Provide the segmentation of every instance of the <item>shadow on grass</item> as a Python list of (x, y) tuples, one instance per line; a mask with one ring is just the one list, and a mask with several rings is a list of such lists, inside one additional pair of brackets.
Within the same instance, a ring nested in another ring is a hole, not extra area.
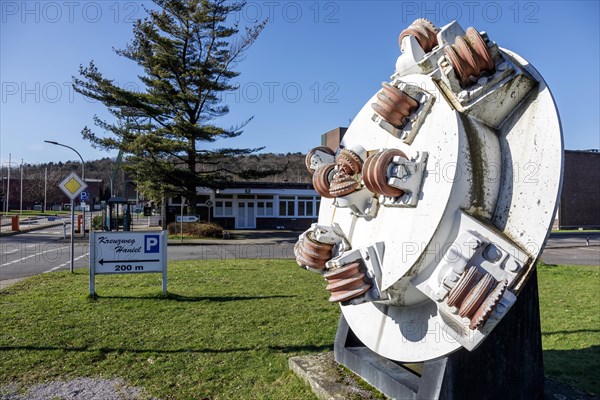
[(547, 336), (559, 334), (569, 335), (569, 334), (590, 333), (600, 333), (600, 330), (588, 329), (580, 329), (578, 330), (568, 330), (549, 332), (542, 332), (542, 336)]
[(333, 350), (333, 344), (329, 345), (312, 345), (266, 346), (231, 348), (222, 349), (200, 348), (162, 349), (145, 349), (123, 348), (114, 348), (108, 347), (92, 348), (85, 346), (78, 347), (52, 346), (0, 346), (0, 352), (5, 351), (53, 351), (76, 352), (86, 352), (107, 354), (112, 353), (137, 353), (175, 354), (182, 353), (213, 354), (243, 352), (266, 350), (277, 352), (286, 353), (313, 352), (320, 352)]
[(169, 300), (177, 302), (224, 302), (237, 301), (260, 300), (266, 299), (289, 298), (293, 298), (298, 296), (288, 295), (256, 296), (185, 296), (172, 293), (164, 295), (134, 296), (105, 296), (96, 294), (93, 300), (110, 299), (124, 299), (131, 300), (129, 299), (150, 300)]
[(561, 381), (575, 386), (588, 392), (600, 394), (600, 382), (597, 378), (597, 372), (600, 368), (600, 344), (583, 349), (573, 350), (543, 350), (545, 374)]

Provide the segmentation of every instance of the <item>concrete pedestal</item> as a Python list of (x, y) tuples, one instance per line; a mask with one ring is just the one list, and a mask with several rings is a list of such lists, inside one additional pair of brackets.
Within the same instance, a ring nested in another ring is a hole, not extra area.
[(335, 360), (351, 370), (384, 394), (392, 398), (399, 399), (487, 400), (524, 399), (530, 400), (543, 399), (543, 386), (544, 382), (538, 292), (537, 277), (534, 273), (521, 292), (516, 303), (480, 347), (471, 352), (463, 349), (443, 358), (409, 366), (382, 357), (364, 346), (351, 330), (342, 315), (336, 336), (334, 348)]

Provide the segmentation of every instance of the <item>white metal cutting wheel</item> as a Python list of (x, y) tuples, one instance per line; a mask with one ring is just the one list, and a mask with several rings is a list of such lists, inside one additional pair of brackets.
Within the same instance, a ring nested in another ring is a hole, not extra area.
[[(455, 21), (439, 30), (428, 21), (418, 20), (401, 34), (402, 53), (390, 82), (364, 105), (349, 127), (335, 154), (318, 147), (307, 155), (307, 165), (314, 174), (315, 188), (323, 194), (318, 222), (300, 236), (295, 251), (299, 265), (325, 274), (332, 301), (339, 301), (344, 316), (353, 332), (368, 348), (387, 358), (404, 362), (419, 362), (442, 357), (462, 347), (472, 350), (479, 345), (513, 305), (526, 279), (532, 272), (553, 221), (562, 178), (562, 138), (559, 118), (551, 93), (539, 73), (526, 60), (488, 40), (487, 35), (470, 28), (465, 32)], [(428, 31), (427, 40), (415, 33)]]

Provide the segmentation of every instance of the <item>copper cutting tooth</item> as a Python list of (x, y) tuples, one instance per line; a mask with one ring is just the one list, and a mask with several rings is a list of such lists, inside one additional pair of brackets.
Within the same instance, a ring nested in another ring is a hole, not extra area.
[(340, 279), (330, 280), (328, 286), (327, 284), (326, 290), (333, 292), (336, 292), (346, 290), (351, 290), (359, 288), (365, 284), (364, 278), (366, 274), (360, 272), (348, 278)]
[(329, 191), (331, 183), (330, 180), (330, 174), (334, 169), (336, 165), (333, 163), (329, 163), (320, 166), (314, 174), (312, 180), (313, 178), (313, 187), (322, 197), (329, 198), (335, 197)]
[(363, 181), (368, 190), (374, 193), (380, 194), (389, 197), (398, 197), (404, 195), (404, 191), (388, 184), (388, 169), (394, 157), (399, 156), (408, 159), (405, 153), (398, 149), (387, 149), (380, 153), (374, 155), (368, 158), (363, 169)]
[(502, 297), (508, 286), (508, 280), (504, 280), (499, 282), (493, 290), (489, 294), (483, 303), (475, 313), (471, 319), (470, 328), (473, 330), (479, 328), (484, 325), (487, 320), (502, 298)]
[(450, 291), (447, 302), (448, 306), (453, 307), (459, 307), (466, 297), (470, 291), (481, 278), (482, 274), (479, 272), (475, 266), (471, 266), (463, 273), (454, 288)]
[(302, 266), (308, 266), (315, 269), (321, 270), (325, 268), (325, 264), (332, 256), (333, 248), (334, 244), (323, 243), (318, 241), (313, 238), (312, 232), (307, 232), (307, 234), (294, 245), (294, 255), (295, 253), (297, 263)]
[(392, 85), (386, 82), (383, 82), (381, 91), (377, 93), (377, 99), (376, 103), (372, 103), (372, 107), (377, 114), (378, 114), (389, 123), (397, 127), (403, 126), (404, 121), (419, 104), (416, 100), (409, 96), (403, 91)]
[(345, 196), (352, 193), (358, 189), (359, 182), (352, 177), (347, 174), (343, 171), (339, 170), (334, 177), (329, 188), (329, 192), (332, 196), (337, 197)]
[(337, 279), (344, 279), (354, 275), (359, 272), (360, 268), (360, 263), (357, 261), (355, 261), (338, 268), (330, 269), (324, 275), (325, 280)]
[(342, 302), (350, 300), (359, 296), (367, 292), (371, 287), (368, 283), (356, 289), (346, 290), (337, 292), (333, 292), (329, 299), (330, 302)]
[(457, 37), (454, 44), (444, 48), (445, 56), (453, 67), (456, 75), (463, 87), (469, 84), (469, 78), (472, 76), (476, 78), (480, 77), (483, 72), (493, 73), (495, 69), (495, 63), (485, 42), (478, 31), (472, 27), (467, 29), (466, 35)]
[(400, 47), (402, 51), (402, 41), (405, 36), (413, 35), (425, 53), (429, 53), (434, 47), (438, 45), (437, 34), (439, 30), (432, 22), (424, 18), (420, 18), (416, 20), (409, 26), (401, 32), (398, 39)]
[(486, 273), (483, 277), (471, 290), (461, 305), (459, 311), (459, 316), (468, 318), (472, 320), (475, 313), (481, 305), (497, 282), (490, 273)]
[(311, 160), (313, 156), (317, 151), (321, 151), (330, 155), (333, 156), (335, 155), (334, 151), (328, 147), (324, 146), (317, 146), (309, 151), (306, 156), (305, 159), (305, 164), (308, 171), (312, 176), (315, 172), (315, 170), (311, 168)]
[(336, 163), (341, 171), (343, 171), (350, 176), (355, 175), (361, 172), (363, 165), (363, 161), (358, 154), (353, 151), (346, 149), (342, 149), (340, 153), (336, 159)]
[(327, 271), (324, 276), (328, 283), (326, 289), (330, 291), (331, 295), (329, 299), (330, 302), (341, 302), (350, 300), (363, 294), (369, 290), (372, 286), (362, 269), (360, 261), (355, 261), (337, 268)]

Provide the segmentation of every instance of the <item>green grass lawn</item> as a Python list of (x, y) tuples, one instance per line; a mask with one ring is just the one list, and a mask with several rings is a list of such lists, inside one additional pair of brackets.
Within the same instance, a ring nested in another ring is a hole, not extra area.
[[(0, 386), (13, 382), (24, 384), (79, 377), (120, 377), (131, 385), (144, 387), (151, 395), (164, 399), (312, 399), (310, 388), (288, 370), (287, 361), (290, 356), (331, 350), (339, 316), (338, 306), (328, 303), (324, 280), (319, 275), (300, 270), (292, 260), (233, 260), (229, 261), (183, 261), (169, 263), (169, 297), (160, 295), (160, 274), (97, 276), (98, 300), (88, 300), (88, 272), (43, 274), (21, 282), (0, 293)], [(540, 289), (546, 373), (590, 391), (600, 392), (596, 378), (599, 363), (598, 287), (599, 267), (542, 267), (540, 271)]]
[(17, 210), (13, 210), (5, 213), (3, 211), (1, 214), (6, 217), (13, 216), (21, 216), (25, 217), (36, 216), (45, 216), (66, 215), (70, 215), (70, 211), (57, 211), (47, 210), (46, 212), (29, 210), (23, 210), (21, 211)]
[(600, 369), (600, 266), (542, 266), (538, 268), (539, 274), (540, 307), (545, 374), (593, 393), (600, 394), (600, 382), (598, 376)]
[(322, 277), (299, 269), (292, 261), (237, 260), (233, 261), (174, 262), (169, 265), (169, 289), (173, 294), (164, 299), (160, 294), (160, 274), (97, 276), (96, 286), (99, 300), (87, 300), (88, 277), (86, 272), (50, 274), (37, 276), (10, 288), (0, 295), (0, 386), (10, 381), (33, 382), (81, 376), (121, 377), (131, 384), (145, 387), (149, 393), (162, 399), (234, 399), (313, 399), (310, 388), (288, 370), (287, 361), (290, 356), (331, 350), (339, 313), (337, 305), (329, 304)]

